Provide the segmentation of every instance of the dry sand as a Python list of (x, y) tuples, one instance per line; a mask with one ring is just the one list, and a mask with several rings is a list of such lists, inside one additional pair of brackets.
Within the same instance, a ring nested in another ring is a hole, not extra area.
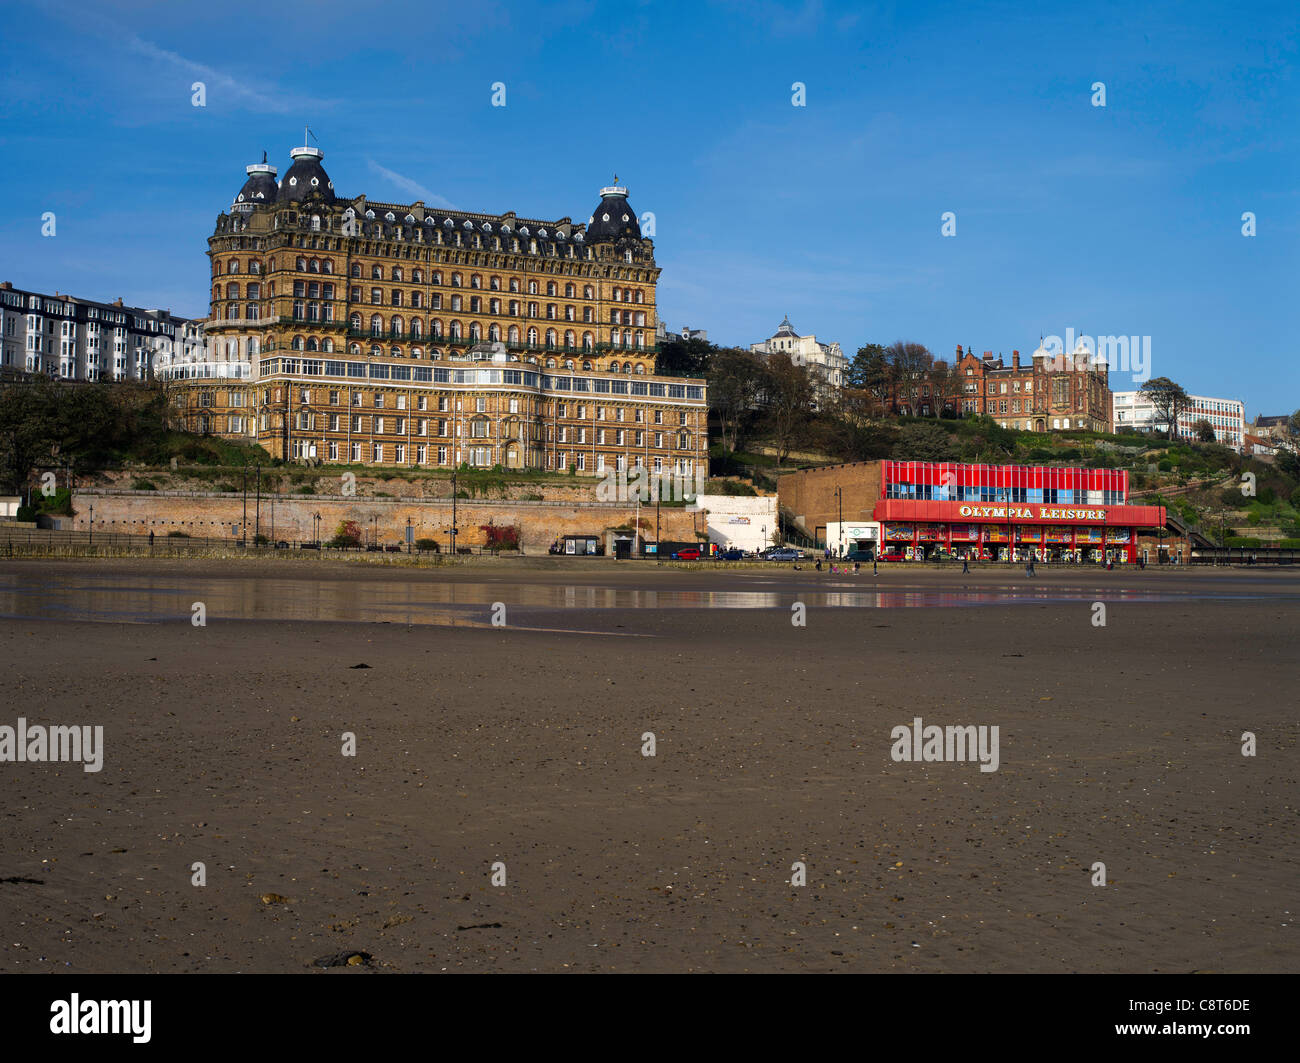
[[(103, 724), (106, 764), (96, 775), (75, 764), (0, 764), (4, 814), (0, 868), (0, 880), (0, 970), (35, 972), (304, 972), (322, 955), (364, 949), (378, 971), (1294, 971), (1300, 902), (1297, 677), (1296, 575), (1192, 572), (1044, 573), (1034, 586), (1255, 593), (1256, 600), (1110, 605), (1107, 627), (1093, 627), (1090, 602), (933, 609), (810, 609), (806, 628), (792, 627), (789, 609), (608, 611), (531, 618), (600, 635), (390, 624), (230, 621), (115, 624), (0, 619), (7, 696), (0, 722)], [(890, 730), (917, 715), (928, 723), (1000, 726), (1000, 767), (892, 762)], [(583, 579), (613, 586), (777, 587), (793, 599), (809, 573), (633, 572), (602, 566)], [(210, 575), (202, 564), (10, 565), (1, 574)], [(953, 575), (890, 569), (882, 586), (951, 586)], [(386, 572), (392, 580), (475, 580), (482, 572)], [(984, 570), (969, 585), (1028, 586), (1019, 574)], [(511, 581), (573, 583), (574, 574), (517, 571)], [(326, 581), (357, 578), (337, 564), (311, 570)], [(807, 887), (790, 886), (792, 862), (807, 862)], [(1241, 756), (1242, 731), (1258, 735), (1258, 757)], [(340, 755), (345, 731), (357, 734), (357, 757)], [(1105, 862), (1109, 885), (1091, 885), (1093, 862)], [(193, 862), (206, 864), (207, 886), (190, 885)], [(641, 756), (644, 731), (657, 735), (657, 756)], [(505, 862), (506, 886), (490, 884), (493, 862)]]

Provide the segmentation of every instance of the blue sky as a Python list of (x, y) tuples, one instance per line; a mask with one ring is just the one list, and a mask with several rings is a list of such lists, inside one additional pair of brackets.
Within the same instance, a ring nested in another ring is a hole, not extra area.
[[(0, 277), (17, 285), (205, 315), (206, 238), (264, 148), (283, 173), (309, 122), (339, 194), (585, 221), (616, 171), (637, 211), (655, 213), (660, 313), (669, 326), (707, 328), (713, 341), (744, 344), (768, 337), (787, 312), (796, 329), (853, 350), (866, 341), (918, 340), (945, 357), (959, 344), (1006, 354), (1032, 351), (1042, 334), (1150, 335), (1153, 375), (1169, 375), (1195, 393), (1244, 399), (1248, 416), (1300, 407), (1299, 324), (1297, 5), (749, 2), (340, 3), (8, 2), (0, 45)], [(42, 212), (56, 212), (57, 237), (40, 236)], [(207, 107), (191, 106), (193, 81), (206, 82)], [(505, 82), (507, 106), (491, 107), (491, 84)], [(956, 213), (956, 236), (941, 236), (943, 212)], [(1256, 214), (1257, 236), (1241, 235), (1243, 212)], [(793, 83), (806, 85), (806, 107), (791, 106)], [(1106, 107), (1092, 106), (1094, 81), (1106, 84)]]

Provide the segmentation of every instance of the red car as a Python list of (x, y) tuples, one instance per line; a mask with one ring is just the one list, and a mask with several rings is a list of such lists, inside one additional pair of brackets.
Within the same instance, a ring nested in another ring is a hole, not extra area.
[(884, 561), (901, 561), (905, 560), (905, 556), (902, 552), (894, 551), (890, 551), (880, 555), (879, 560)]
[(675, 560), (692, 561), (696, 561), (701, 559), (701, 552), (698, 548), (688, 547), (671, 554), (671, 559)]

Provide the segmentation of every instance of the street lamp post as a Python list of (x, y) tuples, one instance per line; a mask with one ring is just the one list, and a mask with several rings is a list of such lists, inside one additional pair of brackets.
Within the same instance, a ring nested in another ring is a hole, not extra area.
[(89, 545), (93, 546), (93, 526), (94, 522), (93, 518), (94, 510), (93, 502), (91, 502), (89, 509)]
[(409, 555), (412, 551), (413, 536), (412, 531), (412, 519), (409, 515), (406, 521), (407, 531), (406, 538)]
[(257, 539), (260, 538), (260, 461), (256, 465), (255, 507), (255, 545), (257, 545)]
[(843, 520), (842, 497), (842, 489), (838, 484), (835, 489), (838, 505), (838, 515), (837, 556), (842, 557), (844, 552), (843, 547), (844, 537)]
[(452, 487), (453, 515), (450, 536), (451, 553), (454, 557), (456, 553), (457, 519), (457, 467), (453, 465)]
[(242, 475), (242, 488), (243, 504), (241, 528), (241, 541), (245, 546), (247, 540), (246, 535), (247, 513), (247, 463), (245, 459)]

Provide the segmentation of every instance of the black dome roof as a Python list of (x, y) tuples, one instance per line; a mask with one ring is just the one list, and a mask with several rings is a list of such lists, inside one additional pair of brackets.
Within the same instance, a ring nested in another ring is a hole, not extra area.
[(276, 182), (276, 168), (268, 164), (264, 153), (263, 162), (246, 167), (247, 180), (234, 200), (234, 207), (248, 210), (253, 206), (275, 202), (278, 196), (278, 186)]
[(640, 240), (641, 233), (636, 213), (627, 200), (627, 188), (614, 185), (601, 189), (602, 200), (592, 216), (586, 231), (586, 243), (611, 242), (627, 237)]
[(298, 147), (291, 152), (294, 162), (280, 182), (279, 189), (280, 200), (301, 201), (310, 192), (319, 192), (329, 203), (335, 200), (333, 185), (321, 163), (323, 152), (312, 147)]

